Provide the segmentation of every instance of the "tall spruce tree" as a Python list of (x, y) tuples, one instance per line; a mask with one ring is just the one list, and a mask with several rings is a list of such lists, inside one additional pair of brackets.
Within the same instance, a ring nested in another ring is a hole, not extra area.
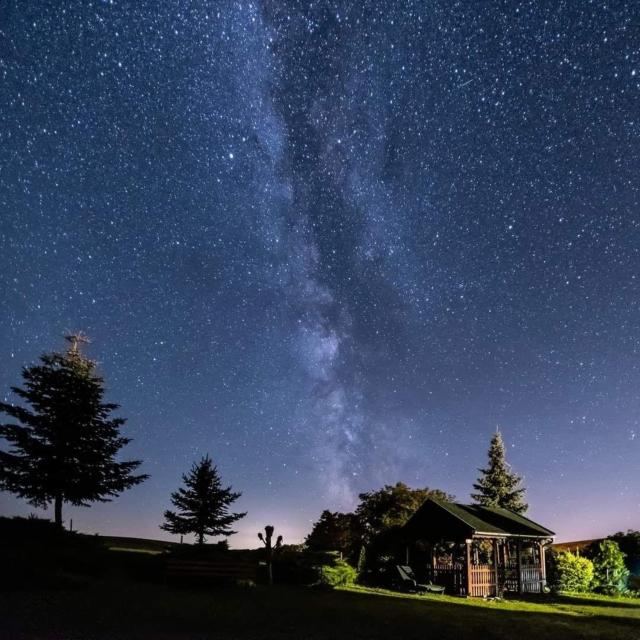
[(131, 439), (120, 436), (120, 428), (125, 424), (125, 419), (110, 417), (118, 405), (104, 402), (104, 380), (95, 373), (96, 363), (82, 355), (79, 346), (88, 339), (79, 334), (65, 337), (71, 345), (66, 353), (53, 353), (41, 355), (40, 364), (23, 368), (24, 388), (12, 387), (13, 392), (31, 408), (1, 402), (0, 410), (14, 419), (14, 423), (0, 424), (0, 434), (10, 445), (9, 451), (0, 451), (0, 489), (12, 492), (35, 506), (45, 508), (53, 502), (56, 524), (62, 527), (62, 508), (64, 503), (87, 507), (94, 501), (103, 502), (146, 479), (147, 475), (132, 475), (141, 461), (117, 462), (115, 456)]
[(489, 463), (487, 468), (479, 469), (482, 475), (473, 486), (477, 493), (471, 494), (472, 499), (484, 506), (501, 507), (522, 514), (528, 509), (528, 504), (524, 502), (525, 488), (521, 486), (521, 478), (511, 470), (510, 465), (506, 462), (505, 447), (500, 431), (496, 431), (491, 441), (488, 453)]
[(181, 487), (171, 495), (171, 501), (179, 513), (167, 510), (164, 515), (165, 521), (160, 528), (171, 533), (181, 535), (195, 533), (199, 545), (205, 544), (205, 536), (230, 536), (237, 532), (230, 530), (230, 525), (245, 516), (247, 512), (241, 513), (230, 513), (229, 506), (241, 496), (241, 492), (233, 492), (231, 487), (223, 488), (217, 469), (207, 454), (199, 463), (194, 463), (189, 473), (182, 476), (185, 487)]

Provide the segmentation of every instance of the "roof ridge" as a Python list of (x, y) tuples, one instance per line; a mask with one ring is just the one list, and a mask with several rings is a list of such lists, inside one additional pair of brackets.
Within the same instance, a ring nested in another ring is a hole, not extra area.
[[(538, 531), (534, 535), (539, 537), (542, 535), (555, 536), (554, 532), (546, 527), (528, 518), (508, 509), (501, 507), (494, 507), (478, 504), (467, 504), (459, 502), (449, 501), (430, 496), (424, 501), (423, 505), (430, 501), (467, 526), (475, 533), (482, 533), (482, 529), (477, 526), (483, 524), (493, 527), (497, 527), (506, 531), (503, 526), (492, 524), (491, 521), (487, 521), (485, 515), (491, 514), (509, 519), (512, 523), (531, 528)], [(466, 514), (472, 521), (464, 517)], [(462, 514), (457, 512), (459, 510), (463, 512)], [(475, 520), (479, 522), (472, 522)]]
[(535, 521), (528, 517), (524, 515), (503, 507), (484, 507), (489, 509), (505, 511), (510, 514), (512, 514), (517, 517), (540, 528), (542, 528), (550, 532), (552, 531)]

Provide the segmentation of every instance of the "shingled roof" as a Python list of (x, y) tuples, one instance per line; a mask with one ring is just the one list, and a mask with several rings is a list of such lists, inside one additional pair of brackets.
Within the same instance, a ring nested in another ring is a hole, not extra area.
[(502, 508), (477, 505), (467, 505), (428, 498), (405, 525), (405, 530), (415, 536), (421, 535), (427, 539), (444, 539), (449, 536), (458, 537), (471, 537), (475, 535), (532, 537), (537, 538), (548, 538), (556, 535), (552, 531), (523, 516)]

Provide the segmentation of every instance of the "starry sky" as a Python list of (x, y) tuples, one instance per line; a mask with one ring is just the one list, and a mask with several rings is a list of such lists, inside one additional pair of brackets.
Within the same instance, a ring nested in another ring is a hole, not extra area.
[[(8, 1), (0, 4), (0, 358), (0, 394), (20, 381), (20, 369), (46, 351), (63, 348), (63, 333), (81, 328), (93, 339), (86, 353), (98, 360), (112, 399), (127, 419), (128, 457), (141, 457), (151, 478), (110, 504), (65, 511), (81, 531), (163, 538), (158, 525), (183, 472), (199, 457), (210, 452), (225, 482), (244, 493), (237, 507), (248, 512), (231, 544), (254, 546), (256, 530), (271, 522), (288, 542), (300, 541), (323, 509), (352, 509), (359, 492), (398, 481), (444, 489), (466, 502), (496, 425), (503, 431), (511, 464), (526, 480), (531, 516), (557, 532), (559, 540), (580, 539), (640, 525), (640, 192), (640, 32), (635, 1), (325, 1)], [(4, 513), (27, 514), (35, 509), (3, 493), (0, 504)]]

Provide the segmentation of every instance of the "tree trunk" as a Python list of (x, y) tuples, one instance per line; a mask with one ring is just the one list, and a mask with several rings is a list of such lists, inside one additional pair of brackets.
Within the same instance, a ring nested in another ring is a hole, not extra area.
[(199, 545), (203, 545), (204, 543), (204, 533), (202, 532), (198, 532), (198, 543)]
[(55, 514), (55, 523), (59, 528), (63, 529), (62, 512), (62, 508), (63, 500), (61, 495), (56, 495), (54, 502), (55, 508), (54, 506)]

